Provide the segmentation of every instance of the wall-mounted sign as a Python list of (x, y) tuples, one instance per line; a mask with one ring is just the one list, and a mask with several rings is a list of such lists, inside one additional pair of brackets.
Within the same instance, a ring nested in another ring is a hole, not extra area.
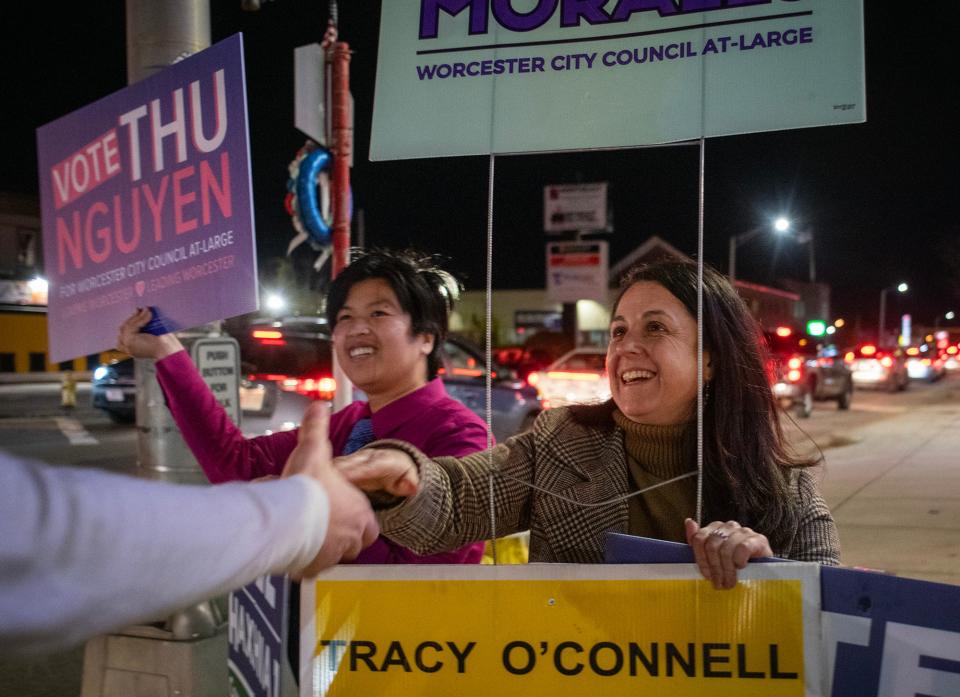
[(604, 241), (589, 241), (587, 242), (556, 242), (546, 244), (547, 256), (547, 298), (555, 302), (575, 302), (582, 299), (590, 299), (606, 303), (608, 292), (608, 243)]
[(586, 231), (604, 230), (607, 224), (607, 182), (594, 183), (551, 185), (544, 187), (544, 228), (545, 232)]

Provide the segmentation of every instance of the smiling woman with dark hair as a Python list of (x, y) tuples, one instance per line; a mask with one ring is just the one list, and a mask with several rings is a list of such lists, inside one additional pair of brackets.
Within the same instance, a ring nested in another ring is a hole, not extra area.
[(701, 572), (718, 587), (733, 587), (737, 571), (751, 558), (774, 555), (827, 564), (839, 564), (839, 545), (835, 525), (808, 468), (815, 463), (790, 457), (784, 444), (777, 409), (766, 375), (762, 334), (746, 306), (723, 276), (708, 268), (703, 269), (703, 491), (706, 526), (693, 520), (696, 510), (698, 369), (697, 330), (697, 264), (672, 260), (632, 268), (626, 275), (611, 318), (607, 362), (612, 398), (606, 403), (553, 409), (542, 414), (533, 429), (488, 451), (461, 458), (429, 458), (406, 442), (380, 442), (338, 462), (341, 470), (378, 502), (382, 533), (420, 552), (442, 550), (491, 536), (490, 475), (497, 535), (530, 530), (530, 561), (601, 562), (603, 532), (620, 532), (690, 543)]
[[(365, 393), (367, 400), (354, 402), (331, 416), (330, 437), (335, 455), (343, 454), (379, 437), (406, 439), (430, 455), (464, 455), (487, 447), (486, 425), (470, 409), (448, 396), (437, 372), (441, 347), (447, 334), (448, 316), (459, 287), (451, 275), (436, 266), (430, 257), (410, 251), (373, 250), (356, 252), (353, 260), (333, 281), (328, 294), (327, 311), (334, 353), (350, 381)], [(279, 475), (298, 438), (295, 430), (246, 439), (219, 405), (174, 334), (155, 336), (139, 331), (150, 319), (150, 311), (141, 309), (122, 325), (117, 347), (134, 356), (157, 358), (157, 375), (173, 417), (209, 480), (215, 483)], [(361, 553), (358, 563), (478, 563), (482, 557), (483, 544), (465, 544), (438, 554), (419, 555), (383, 537)]]

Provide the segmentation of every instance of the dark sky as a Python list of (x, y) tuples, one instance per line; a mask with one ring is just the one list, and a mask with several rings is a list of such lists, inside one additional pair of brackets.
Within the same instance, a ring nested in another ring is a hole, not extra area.
[[(913, 288), (908, 295), (890, 299), (889, 318), (905, 310), (922, 323), (951, 308), (960, 311), (960, 246), (957, 125), (960, 115), (954, 33), (960, 13), (953, 3), (939, 3), (937, 13), (913, 11), (901, 3), (866, 2), (867, 123), (711, 139), (706, 147), (705, 260), (725, 271), (729, 236), (743, 232), (784, 210), (814, 229), (817, 279), (831, 284), (835, 314), (862, 319), (865, 328), (875, 325), (880, 289), (905, 279)], [(612, 263), (654, 233), (691, 255), (696, 251), (698, 152), (693, 146), (605, 152), (501, 157), (496, 160), (494, 251), (494, 287), (536, 287), (544, 284), (544, 235), (542, 231), (542, 187), (549, 183), (609, 181), (615, 231), (610, 237)], [(370, 0), (340, 2), (340, 32), (354, 51), (350, 74), (356, 107), (355, 162), (352, 178), (355, 209), (363, 209), (367, 245), (415, 246), (447, 256), (469, 287), (484, 287), (488, 159), (484, 156), (375, 163), (367, 161), (372, 113), (380, 3)], [(0, 166), (0, 191), (37, 192), (35, 128), (126, 85), (123, 2), (47, 4), (4, 3), (0, 18), (4, 56), (2, 120), (7, 155)], [(283, 253), (293, 233), (283, 206), (288, 164), (305, 139), (293, 126), (292, 49), (322, 39), (327, 1), (272, 0), (256, 12), (242, 12), (239, 0), (212, 0), (211, 13), (214, 42), (242, 30), (245, 41), (258, 245), (262, 264)], [(738, 277), (774, 285), (779, 278), (806, 278), (807, 246), (770, 237), (739, 247)]]

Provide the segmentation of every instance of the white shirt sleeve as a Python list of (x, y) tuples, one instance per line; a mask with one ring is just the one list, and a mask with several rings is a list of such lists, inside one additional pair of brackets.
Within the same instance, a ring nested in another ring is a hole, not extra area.
[(234, 483), (210, 487), (153, 482), (100, 471), (52, 467), (20, 460), (0, 452), (0, 653), (55, 649), (119, 627), (172, 612), (246, 584), (261, 575), (301, 569), (317, 555), (325, 536), (329, 520), (329, 501), (322, 485), (304, 475), (261, 483)]

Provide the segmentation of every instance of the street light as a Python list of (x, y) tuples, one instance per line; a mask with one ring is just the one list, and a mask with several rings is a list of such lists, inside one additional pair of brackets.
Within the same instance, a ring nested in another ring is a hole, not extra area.
[(276, 293), (271, 293), (266, 296), (265, 301), (266, 308), (274, 315), (280, 315), (286, 308), (287, 304), (284, 297)]
[[(736, 280), (736, 247), (752, 239), (764, 231), (762, 225), (742, 234), (730, 238), (729, 247), (729, 277), (731, 284)], [(808, 247), (808, 256), (809, 282), (813, 284), (816, 280), (812, 227), (796, 233), (793, 238), (800, 243), (806, 243)], [(780, 235), (787, 235), (792, 227), (792, 222), (784, 216), (780, 216), (773, 221), (773, 231)]]
[(886, 293), (893, 290), (903, 293), (908, 290), (908, 284), (904, 282), (900, 282), (897, 286), (893, 286), (882, 289), (880, 295), (879, 323), (878, 324), (878, 345), (882, 345), (885, 331)]
[[(812, 227), (808, 226), (805, 230), (796, 232), (793, 238), (799, 243), (804, 243), (808, 245), (808, 279), (810, 283), (816, 283), (816, 277), (814, 247), (813, 241), (814, 237)], [(790, 220), (784, 217), (780, 217), (775, 222), (775, 229), (781, 233), (785, 233), (789, 231), (792, 224)]]
[[(758, 226), (746, 232), (729, 238), (728, 267), (728, 274), (731, 285), (733, 285), (736, 279), (736, 253), (737, 247), (747, 242), (766, 231), (765, 226)], [(778, 234), (784, 234), (789, 228), (789, 221), (782, 217), (775, 220), (773, 224), (774, 231)]]

